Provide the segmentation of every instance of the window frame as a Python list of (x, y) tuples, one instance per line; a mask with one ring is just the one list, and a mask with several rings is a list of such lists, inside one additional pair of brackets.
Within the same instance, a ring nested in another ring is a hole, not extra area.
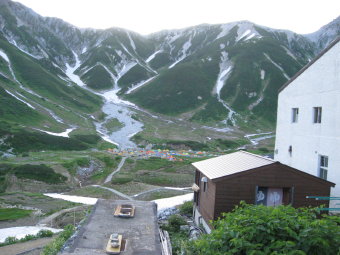
[(318, 174), (319, 177), (325, 180), (327, 180), (329, 165), (329, 157), (324, 155), (319, 155)]
[(320, 107), (313, 107), (313, 123), (316, 124), (320, 124), (322, 121), (322, 107), (318, 106)]
[(295, 107), (296, 108), (292, 108), (291, 111), (292, 112), (291, 119), (291, 123), (298, 123), (299, 115), (299, 108)]

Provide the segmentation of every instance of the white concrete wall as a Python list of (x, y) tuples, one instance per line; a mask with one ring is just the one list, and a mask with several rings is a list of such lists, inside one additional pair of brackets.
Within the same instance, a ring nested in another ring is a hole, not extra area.
[[(336, 184), (336, 187), (331, 189), (331, 196), (340, 196), (340, 42), (339, 42), (329, 50), (299, 76), (279, 94), (275, 151), (274, 158), (282, 163), (314, 175), (318, 176), (319, 172), (319, 155), (327, 155), (329, 159), (327, 180)], [(313, 123), (313, 107), (322, 107), (322, 119), (321, 123)], [(299, 108), (299, 118), (297, 123), (292, 123), (292, 108)], [(292, 155), (288, 151), (290, 144), (292, 147)]]
[(194, 211), (194, 221), (197, 226), (198, 226), (202, 225), (206, 232), (209, 234), (211, 233), (211, 229), (200, 213), (198, 209), (199, 208), (195, 206)]

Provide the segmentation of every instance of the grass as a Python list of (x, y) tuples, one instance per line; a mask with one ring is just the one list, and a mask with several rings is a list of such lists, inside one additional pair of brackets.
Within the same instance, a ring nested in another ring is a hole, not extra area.
[(92, 88), (97, 90), (108, 89), (113, 87), (113, 81), (110, 75), (105, 69), (102, 65), (97, 65), (94, 67), (84, 75), (81, 77), (87, 85), (88, 86)]
[(166, 159), (156, 158), (151, 158), (149, 159), (143, 159), (133, 160), (126, 162), (120, 172), (113, 176), (111, 184), (120, 186), (127, 185), (138, 182), (150, 185), (163, 186), (174, 186), (181, 187), (190, 185), (193, 181), (194, 171), (194, 167), (190, 164), (196, 159), (187, 159), (183, 161), (170, 161)]
[(67, 193), (69, 195), (85, 196), (98, 198), (109, 199), (120, 199), (120, 197), (116, 195), (112, 192), (101, 188), (88, 186), (78, 189), (77, 189)]
[(112, 156), (101, 155), (97, 155), (97, 159), (102, 160), (100, 161), (104, 162), (105, 166), (101, 171), (98, 171), (91, 176), (91, 180), (95, 181), (99, 181), (105, 179), (118, 165), (121, 160), (121, 157), (117, 156), (113, 158)]
[(64, 183), (67, 179), (66, 177), (60, 174), (56, 173), (55, 173), (53, 169), (45, 165), (41, 164), (42, 165), (21, 165), (13, 168), (11, 172), (19, 178), (36, 180), (51, 184), (55, 184)]
[(113, 132), (120, 129), (124, 127), (124, 124), (120, 122), (119, 121), (117, 118), (111, 118), (113, 119), (109, 119), (104, 125), (104, 126), (108, 131)]
[(13, 220), (14, 220), (25, 217), (29, 216), (31, 214), (32, 210), (27, 210), (15, 208), (0, 208), (0, 221)]
[(132, 101), (143, 107), (159, 113), (170, 115), (176, 115), (198, 107), (206, 101), (215, 82), (215, 78), (203, 71), (205, 67), (201, 62), (198, 61), (193, 63), (185, 63), (179, 64), (173, 68), (162, 73), (147, 85), (141, 88), (135, 92), (127, 95), (127, 98)]

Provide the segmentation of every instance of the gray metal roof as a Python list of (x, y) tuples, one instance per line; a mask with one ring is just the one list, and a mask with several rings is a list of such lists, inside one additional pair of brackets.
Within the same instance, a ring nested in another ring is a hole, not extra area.
[(202, 173), (210, 179), (214, 179), (241, 172), (244, 171), (263, 166), (275, 163), (274, 160), (257, 155), (243, 151), (240, 151), (233, 153), (201, 161), (193, 163), (191, 164), (194, 166)]

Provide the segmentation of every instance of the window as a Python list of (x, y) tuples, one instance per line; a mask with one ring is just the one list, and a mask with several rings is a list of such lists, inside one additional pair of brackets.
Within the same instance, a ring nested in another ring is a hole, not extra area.
[(257, 187), (256, 194), (256, 199), (255, 204), (259, 205), (274, 206), (282, 205), (283, 203), (283, 195), (284, 189), (282, 188), (261, 187)]
[(319, 162), (319, 177), (323, 179), (327, 180), (328, 164), (328, 158), (329, 157), (325, 156), (320, 155)]
[(298, 121), (299, 108), (292, 108), (292, 123), (297, 123)]
[(322, 109), (322, 107), (314, 107), (313, 110), (314, 108), (314, 112), (313, 121), (315, 123), (321, 123)]
[(204, 193), (207, 189), (207, 184), (208, 180), (207, 177), (202, 177), (201, 181), (203, 182), (203, 191)]

